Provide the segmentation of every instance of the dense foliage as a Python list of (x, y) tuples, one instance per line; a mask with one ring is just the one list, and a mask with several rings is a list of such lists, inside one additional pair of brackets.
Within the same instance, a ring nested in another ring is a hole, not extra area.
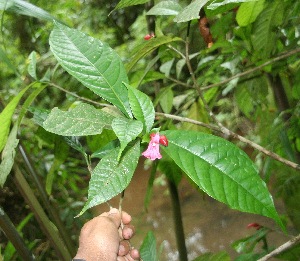
[[(300, 46), (300, 2), (290, 0), (232, 0), (222, 1), (196, 0), (191, 2), (168, 0), (163, 1), (123, 0), (119, 2), (91, 1), (64, 1), (51, 4), (47, 1), (27, 2), (20, 0), (0, 0), (1, 18), (0, 75), (1, 82), (0, 147), (2, 159), (0, 167), (1, 201), (1, 227), (23, 259), (30, 259), (28, 249), (40, 258), (69, 260), (74, 253), (78, 231), (85, 219), (92, 216), (90, 209), (121, 194), (121, 201), (126, 199), (123, 192), (130, 183), (142, 155), (147, 157), (145, 164), (152, 167), (145, 203), (146, 209), (151, 199), (155, 172), (162, 173), (168, 181), (171, 194), (175, 191), (182, 177), (211, 197), (239, 211), (253, 213), (273, 219), (276, 223), (273, 228), (262, 227), (258, 224), (250, 225), (258, 229), (254, 235), (236, 242), (232, 245), (240, 254), (237, 260), (257, 260), (273, 250), (267, 244), (267, 234), (273, 230), (282, 230), (292, 235), (300, 230), (299, 208), (300, 116)], [(157, 260), (160, 254), (155, 249), (155, 236), (149, 232), (141, 246), (142, 260)], [(277, 257), (286, 260), (296, 260), (300, 256), (299, 248), (293, 245), (290, 249), (277, 253)], [(201, 255), (196, 260), (231, 260), (227, 252)], [(17, 259), (14, 248), (1, 239), (4, 260)], [(23, 233), (24, 244), (16, 244), (13, 239), (18, 236), (13, 226), (8, 229), (7, 216), (19, 225), (17, 229)], [(179, 209), (175, 217), (177, 242), (183, 242)], [(278, 215), (273, 202), (274, 195), (284, 202), (286, 212)], [(180, 260), (188, 260), (184, 244), (178, 243)], [(49, 246), (42, 246), (36, 238), (45, 237)], [(254, 249), (258, 242), (264, 242), (261, 250)], [(41, 230), (34, 225), (33, 215), (38, 222)], [(8, 197), (12, 191), (16, 194), (13, 198)], [(26, 210), (24, 201), (31, 208)], [(69, 230), (75, 235), (70, 238)], [(12, 215), (16, 211), (22, 215)], [(15, 184), (19, 192), (14, 191)]]

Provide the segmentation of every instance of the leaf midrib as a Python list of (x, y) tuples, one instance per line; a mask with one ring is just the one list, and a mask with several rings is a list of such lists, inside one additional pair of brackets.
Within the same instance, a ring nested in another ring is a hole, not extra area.
[[(241, 187), (255, 199), (256, 199), (256, 201), (260, 203), (263, 207), (268, 209), (269, 214), (270, 213), (273, 213), (273, 211), (270, 211), (269, 205), (269, 203), (267, 208), (264, 204), (261, 203), (261, 201), (251, 193), (241, 184), (237, 182), (231, 177), (225, 173), (219, 168), (213, 164), (212, 163), (212, 167), (216, 168), (217, 169), (222, 173), (224, 174), (235, 183), (239, 186)], [(202, 156), (193, 152), (187, 148), (178, 144), (173, 141), (169, 141), (169, 143), (170, 143), (181, 148), (185, 150), (193, 155), (197, 156), (207, 163), (210, 164), (207, 160), (201, 157)]]
[[(63, 30), (57, 26), (57, 27), (67, 38), (72, 44), (75, 48), (81, 55), (82, 56), (86, 59), (91, 66), (92, 67), (98, 72), (108, 85), (113, 92), (115, 96), (122, 106), (126, 113), (127, 113), (127, 110), (123, 103), (122, 99), (121, 101), (120, 99), (116, 92), (112, 86), (103, 75), (94, 65), (86, 56), (84, 56), (82, 52), (78, 49), (77, 45), (74, 44), (70, 37), (66, 34), (65, 34)], [(94, 39), (97, 41), (99, 41), (100, 40)], [(109, 66), (111, 66), (111, 62), (112, 63), (111, 61)], [(99, 61), (99, 58), (96, 60)], [(109, 48), (108, 45), (107, 48)], [(88, 35), (87, 37), (89, 37)]]

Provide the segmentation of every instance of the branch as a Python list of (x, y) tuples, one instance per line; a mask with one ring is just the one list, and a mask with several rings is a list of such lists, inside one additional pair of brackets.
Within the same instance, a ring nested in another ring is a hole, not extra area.
[(75, 93), (69, 91), (58, 85), (54, 83), (49, 83), (47, 84), (58, 89), (66, 93), (83, 101), (84, 101), (88, 102), (97, 106), (106, 107), (115, 107), (111, 105), (110, 104), (102, 103), (97, 102), (87, 98), (83, 97), (80, 96)]
[[(188, 118), (183, 117), (164, 113), (156, 112), (156, 116), (160, 116), (182, 122), (186, 122), (204, 127), (212, 130), (221, 132), (227, 136), (240, 140), (242, 142), (247, 144), (253, 148), (276, 160), (285, 164), (295, 169), (300, 170), (300, 166), (297, 164), (282, 157), (277, 154), (272, 152), (261, 146), (249, 140), (244, 137), (237, 134), (231, 131), (223, 126), (221, 128), (215, 125), (211, 124), (204, 123), (199, 121)], [(89, 99), (80, 96), (72, 92), (68, 91), (57, 85), (53, 83), (48, 84), (79, 99), (94, 104), (98, 106), (107, 107), (113, 107), (112, 105), (103, 103), (99, 103)]]
[(259, 261), (265, 261), (271, 258), (272, 257), (276, 256), (281, 253), (287, 250), (293, 246), (299, 243), (300, 241), (300, 233), (299, 235), (293, 238), (277, 248), (268, 254), (258, 260)]
[(175, 120), (182, 122), (186, 122), (201, 126), (216, 131), (220, 132), (224, 134), (229, 137), (236, 139), (250, 146), (255, 149), (272, 158), (278, 161), (283, 163), (288, 166), (298, 170), (300, 170), (300, 165), (291, 161), (288, 160), (273, 152), (268, 150), (260, 145), (251, 141), (244, 137), (224, 127), (221, 129), (217, 126), (212, 124), (208, 124), (188, 118), (173, 115), (164, 113), (160, 113), (156, 112), (156, 115)]
[(247, 75), (260, 70), (264, 68), (266, 66), (271, 64), (275, 62), (283, 59), (298, 53), (300, 53), (300, 48), (297, 48), (293, 50), (282, 54), (262, 64), (258, 66), (245, 71), (237, 74), (223, 81), (205, 86), (201, 87), (202, 90), (204, 90), (219, 86), (229, 82), (234, 79), (237, 78)]

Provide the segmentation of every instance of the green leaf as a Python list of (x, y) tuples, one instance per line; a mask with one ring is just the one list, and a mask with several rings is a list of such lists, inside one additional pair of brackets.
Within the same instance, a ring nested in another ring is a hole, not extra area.
[(89, 184), (88, 199), (84, 207), (79, 215), (83, 214), (86, 210), (97, 205), (107, 201), (121, 192), (127, 187), (131, 180), (134, 172), (136, 168), (140, 154), (140, 142), (136, 141), (134, 145), (124, 152), (123, 156), (119, 162), (117, 158), (119, 149), (114, 150), (105, 156), (95, 168), (92, 173), (91, 179)]
[(174, 20), (174, 21), (178, 23), (190, 21), (191, 20), (200, 18), (199, 13), (201, 9), (209, 0), (196, 0), (192, 2), (187, 6), (178, 14)]
[(228, 253), (224, 251), (220, 251), (222, 252), (214, 253), (205, 253), (198, 257), (193, 260), (194, 261), (230, 261), (231, 259)]
[(37, 55), (35, 51), (31, 52), (28, 58), (29, 61), (28, 70), (29, 75), (35, 79), (36, 80), (37, 80), (36, 69)]
[(103, 128), (111, 128), (110, 126), (114, 118), (113, 116), (103, 111), (97, 109), (90, 105), (83, 103), (81, 103), (73, 109), (66, 111), (62, 111), (57, 108), (53, 108), (46, 120), (44, 121), (43, 126), (47, 131), (60, 135), (65, 136), (78, 136), (93, 135), (101, 133)]
[(212, 10), (224, 5), (238, 3), (248, 2), (259, 1), (257, 0), (225, 0), (220, 2), (218, 1), (214, 1), (206, 8), (211, 9), (212, 9)]
[(126, 84), (126, 86), (128, 89), (128, 96), (132, 112), (135, 118), (143, 123), (146, 132), (150, 132), (151, 129), (153, 125), (155, 117), (155, 112), (154, 107), (152, 102), (148, 96), (142, 92)]
[(114, 10), (120, 9), (122, 8), (131, 6), (136, 5), (147, 3), (150, 0), (121, 0), (117, 5)]
[(15, 154), (16, 154), (15, 149), (17, 146), (19, 141), (17, 138), (17, 136), (18, 124), (15, 124), (7, 140), (7, 142), (3, 151), (2, 154), (1, 162), (0, 167), (0, 185), (2, 188), (12, 168), (13, 167)]
[(53, 20), (57, 20), (56, 18), (51, 15), (51, 14), (40, 8), (32, 4), (25, 1), (19, 0), (7, 0), (9, 1), (2, 0), (4, 1), (0, 1), (0, 10), (6, 10), (10, 12), (14, 12), (15, 13), (33, 17), (43, 20), (46, 20), (52, 22)]
[(75, 29), (69, 28), (58, 23), (57, 22), (50, 36), (50, 48), (56, 58), (63, 68), (80, 81), (84, 85), (95, 93), (114, 105), (120, 109), (126, 116), (131, 117), (131, 113), (128, 98), (127, 90), (122, 82), (128, 83), (127, 75), (121, 59), (113, 49), (109, 47), (109, 45), (91, 37)]
[(0, 127), (1, 125), (0, 132), (0, 153), (4, 147), (9, 133), (11, 122), (12, 115), (14, 114), (15, 109), (18, 104), (20, 100), (24, 94), (31, 86), (32, 85), (29, 85), (21, 91), (18, 95), (13, 98), (3, 110), (0, 115)]
[(259, 55), (259, 59), (268, 58), (272, 53), (272, 52), (276, 46), (275, 41), (276, 43), (277, 33), (278, 29), (277, 28), (281, 23), (283, 19), (284, 11), (284, 2), (280, 0), (274, 0), (276, 1), (269, 2), (266, 6), (264, 10), (260, 13), (254, 24), (254, 31), (251, 39), (253, 46), (255, 50)]
[(140, 249), (140, 253), (142, 260), (147, 261), (155, 261), (158, 259), (156, 249), (156, 240), (154, 235), (152, 231), (148, 231), (147, 235), (143, 241), (143, 242)]
[(166, 88), (164, 92), (161, 95), (159, 101), (160, 99), (160, 104), (162, 109), (164, 113), (170, 113), (172, 109), (173, 105), (174, 94), (173, 93), (172, 88)]
[(239, 253), (251, 253), (259, 242), (265, 238), (270, 231), (270, 229), (265, 227), (261, 227), (260, 229), (256, 230), (256, 232), (252, 235), (248, 237), (240, 239), (234, 242), (233, 242), (231, 246)]
[(252, 23), (256, 20), (257, 17), (263, 9), (265, 0), (259, 0), (255, 2), (248, 2), (241, 4), (237, 12), (236, 19), (240, 27), (241, 26), (246, 26)]
[(91, 158), (102, 158), (107, 154), (113, 150), (114, 150), (119, 147), (120, 147), (120, 143), (118, 139), (111, 141), (102, 147), (98, 150), (94, 152), (91, 156)]
[(128, 143), (132, 141), (141, 133), (143, 129), (143, 125), (142, 122), (135, 120), (124, 118), (115, 118), (112, 123), (112, 127), (116, 135), (120, 141), (120, 149), (118, 157), (118, 161), (119, 160), (122, 153), (125, 148), (128, 144)]
[(283, 225), (277, 213), (271, 196), (265, 184), (258, 174), (256, 167), (246, 154), (232, 143), (219, 137), (204, 133), (189, 131), (170, 131), (161, 132), (162, 135), (166, 135), (169, 142), (168, 147), (161, 147), (191, 179), (200, 188), (206, 193), (217, 200), (226, 204), (231, 208), (246, 212), (262, 215), (274, 219), (283, 229)]
[(63, 137), (63, 138), (66, 143), (67, 144), (72, 148), (78, 151), (79, 152), (85, 157), (87, 156), (84, 148), (80, 142), (78, 138), (79, 137), (74, 137), (70, 136), (72, 137)]
[(153, 6), (146, 14), (147, 15), (177, 15), (182, 9), (182, 8), (178, 2), (172, 0), (168, 0), (166, 1), (162, 1)]
[(135, 49), (134, 49), (132, 58), (130, 62), (126, 65), (126, 70), (129, 71), (133, 68), (136, 63), (145, 56), (153, 51), (162, 45), (177, 41), (182, 41), (182, 39), (177, 37), (165, 36), (159, 36), (161, 37), (156, 37), (151, 39), (151, 40), (146, 41)]

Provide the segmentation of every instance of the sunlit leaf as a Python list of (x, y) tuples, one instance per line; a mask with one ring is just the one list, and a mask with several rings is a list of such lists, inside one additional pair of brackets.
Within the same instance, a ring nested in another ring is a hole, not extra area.
[(233, 144), (222, 138), (205, 133), (190, 131), (170, 131), (160, 132), (166, 136), (169, 142), (168, 147), (160, 146), (191, 179), (197, 186), (209, 195), (217, 200), (226, 204), (230, 207), (241, 211), (253, 213), (269, 217), (273, 219), (283, 228), (282, 223), (277, 213), (271, 196), (265, 184), (258, 174), (257, 169), (254, 164), (245, 153)]
[(65, 136), (78, 136), (93, 135), (101, 133), (103, 128), (111, 128), (111, 124), (114, 117), (111, 115), (101, 110), (98, 110), (92, 106), (84, 103), (81, 103), (73, 109), (67, 111), (63, 111), (57, 108), (52, 109), (46, 120), (44, 121), (43, 126), (47, 131), (60, 135)]
[(122, 192), (129, 184), (132, 178), (134, 172), (136, 168), (140, 154), (140, 142), (136, 141), (134, 145), (126, 150), (120, 160), (117, 159), (119, 151), (118, 149), (113, 150), (102, 159), (95, 168), (92, 173), (91, 179), (89, 184), (88, 199), (85, 205), (80, 214), (81, 215), (88, 209), (92, 207), (107, 201)]
[(81, 82), (92, 91), (117, 107), (127, 116), (131, 117), (131, 113), (128, 98), (127, 89), (121, 82), (128, 82), (126, 71), (120, 58), (117, 54), (109, 45), (87, 35), (75, 29), (69, 28), (58, 23), (56, 23), (49, 40), (51, 50), (62, 67)]
[(246, 26), (254, 22), (259, 14), (263, 9), (265, 0), (258, 0), (260, 1), (252, 2), (248, 2), (241, 4), (237, 12), (236, 19), (240, 27), (241, 26)]
[(134, 88), (129, 85), (125, 85), (128, 89), (128, 95), (131, 108), (133, 114), (135, 118), (143, 123), (145, 128), (146, 132), (150, 131), (153, 125), (155, 117), (155, 111), (152, 102), (148, 96), (142, 92)]

